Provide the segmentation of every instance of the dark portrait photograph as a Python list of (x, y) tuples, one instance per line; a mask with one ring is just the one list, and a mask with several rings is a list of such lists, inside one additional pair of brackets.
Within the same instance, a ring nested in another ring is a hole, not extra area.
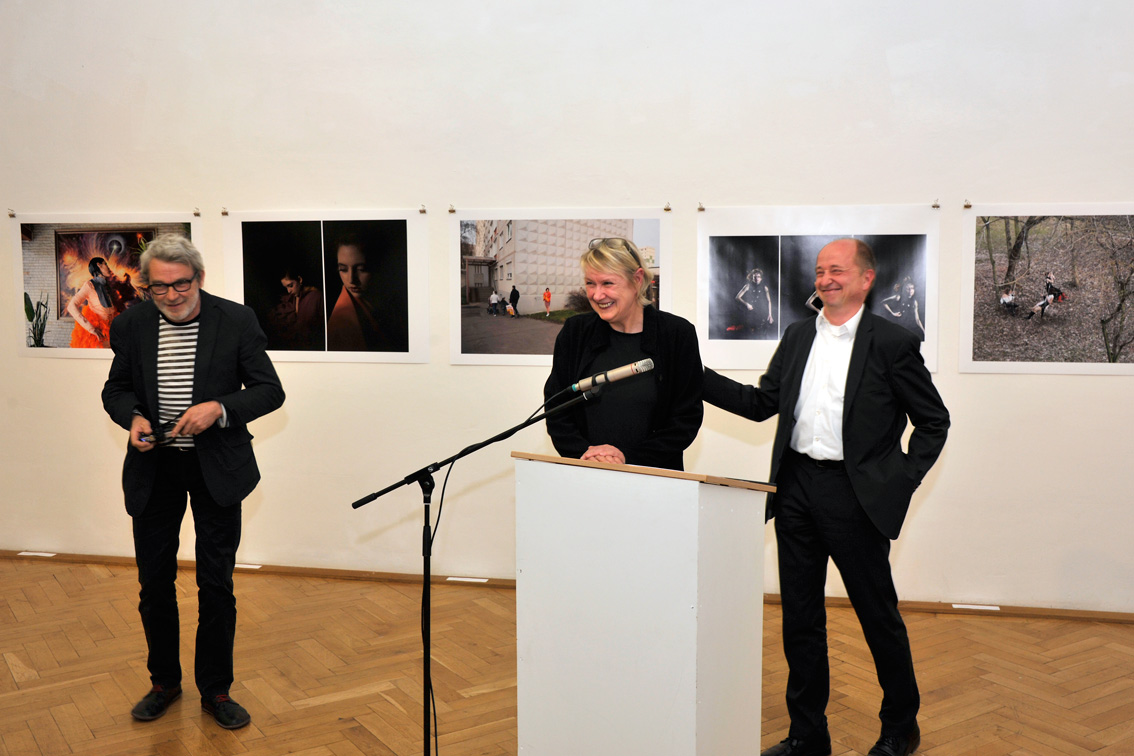
[(242, 223), (244, 303), (254, 310), (265, 333), (271, 350), (322, 351), (326, 349), (326, 320), (321, 221), (260, 221)]
[(347, 352), (370, 353), (407, 352), (408, 346), (407, 228), (405, 220), (271, 220), (241, 222), (244, 302), (256, 312), (272, 350), (308, 353)]
[(409, 345), (408, 315), (407, 228), (405, 220), (323, 221), (323, 269), (326, 282), (327, 351), (364, 352), (407, 352)]
[(409, 257), (410, 245), (421, 242), (424, 221), (417, 216), (393, 216), (378, 212), (370, 219), (336, 213), (302, 212), (269, 211), (231, 214), (225, 224), (225, 244), (233, 256), (226, 264), (226, 281), (256, 314), (275, 359), (302, 362), (402, 362), (427, 360), (423, 327), (426, 317), (424, 256)]

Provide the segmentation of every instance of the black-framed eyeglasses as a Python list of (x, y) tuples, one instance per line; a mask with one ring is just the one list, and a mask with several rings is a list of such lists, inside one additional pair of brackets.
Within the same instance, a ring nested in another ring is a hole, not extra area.
[(147, 288), (152, 294), (159, 295), (165, 295), (171, 288), (175, 291), (181, 293), (189, 291), (193, 283), (199, 275), (195, 273), (190, 279), (180, 279), (170, 284), (164, 283), (151, 283)]

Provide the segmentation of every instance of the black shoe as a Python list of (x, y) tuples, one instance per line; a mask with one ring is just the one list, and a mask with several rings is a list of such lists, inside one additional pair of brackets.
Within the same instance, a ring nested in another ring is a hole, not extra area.
[(832, 752), (831, 743), (829, 734), (824, 733), (824, 735), (805, 740), (790, 737), (771, 747), (762, 751), (760, 756), (829, 756)]
[(212, 715), (219, 726), (225, 729), (234, 730), (247, 726), (250, 722), (250, 716), (246, 710), (226, 694), (221, 694), (201, 699), (201, 704), (204, 711)]
[(897, 736), (891, 735), (883, 735), (869, 752), (867, 756), (910, 756), (920, 745), (920, 731), (916, 722), (910, 731), (904, 735)]
[(131, 712), (132, 717), (139, 721), (151, 721), (160, 718), (167, 710), (171, 704), (181, 696), (182, 690), (180, 686), (168, 687), (154, 684), (150, 692), (145, 695), (135, 706)]

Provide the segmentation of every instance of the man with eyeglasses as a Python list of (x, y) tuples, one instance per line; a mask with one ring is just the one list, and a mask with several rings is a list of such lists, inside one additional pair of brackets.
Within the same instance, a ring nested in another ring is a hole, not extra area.
[(181, 694), (179, 622), (175, 586), (180, 529), (188, 498), (193, 512), (199, 609), (195, 661), (195, 680), (204, 710), (224, 729), (237, 729), (250, 723), (249, 713), (229, 697), (236, 618), (232, 578), (241, 530), (241, 503), (260, 480), (247, 423), (282, 406), (284, 391), (266, 351), (267, 340), (251, 309), (204, 292), (204, 260), (192, 243), (181, 235), (165, 234), (150, 242), (140, 260), (140, 279), (151, 298), (115, 318), (110, 328), (110, 345), (115, 355), (102, 394), (105, 411), (130, 434), (123, 473), (126, 510), (131, 515), (140, 587), (139, 610), (147, 641), (151, 691), (132, 709), (132, 717), (143, 722), (158, 719)]

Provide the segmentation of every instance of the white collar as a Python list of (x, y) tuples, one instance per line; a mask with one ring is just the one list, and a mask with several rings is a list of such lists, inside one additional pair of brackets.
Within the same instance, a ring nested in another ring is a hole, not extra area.
[(824, 312), (821, 309), (816, 320), (816, 326), (817, 332), (821, 332), (825, 329), (827, 333), (836, 336), (840, 336), (847, 333), (852, 340), (856, 334), (857, 329), (861, 321), (865, 307), (862, 305), (858, 310), (849, 320), (838, 326), (832, 325), (826, 317)]

